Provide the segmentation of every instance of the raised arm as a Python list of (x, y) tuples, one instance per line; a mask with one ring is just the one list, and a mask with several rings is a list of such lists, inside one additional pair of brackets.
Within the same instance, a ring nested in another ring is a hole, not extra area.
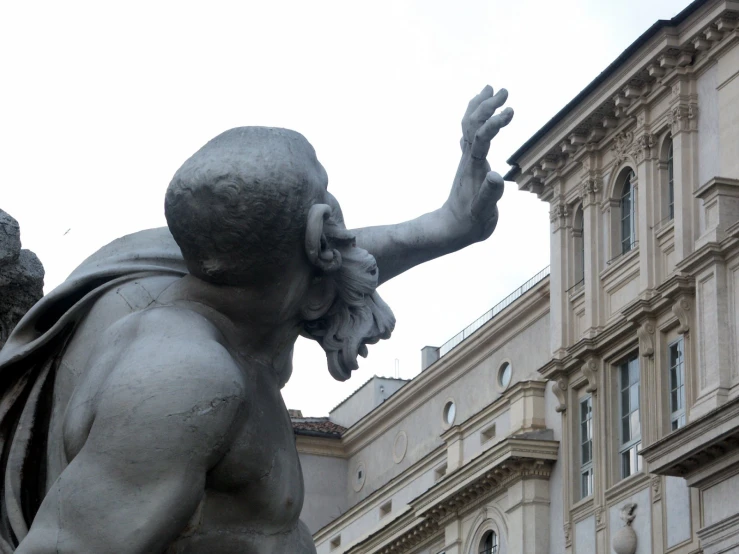
[(167, 363), (160, 363), (162, 352), (152, 346), (133, 344), (126, 355), (116, 363), (98, 400), (95, 418), (84, 446), (51, 487), (27, 536), (16, 550), (16, 554), (147, 554), (163, 551), (184, 529), (203, 497), (206, 473), (224, 453), (232, 430), (243, 414), (243, 386), (229, 356), (215, 343), (209, 346), (175, 343), (167, 345)]
[(498, 220), (497, 203), (503, 193), (504, 181), (498, 173), (492, 172), (486, 159), (491, 141), (500, 130), (511, 121), (514, 110), (507, 108), (495, 116), (495, 111), (506, 102), (508, 94), (504, 88), (494, 95), (492, 87), (486, 86), (481, 93), (471, 100), (462, 122), (463, 136), (461, 141), (462, 155), (449, 197), (442, 207), (437, 210), (410, 221), (394, 225), (371, 227), (352, 230), (356, 236), (358, 245), (373, 254), (378, 263), (380, 282), (384, 282), (416, 265), (461, 249), (473, 243), (487, 239), (493, 232)]

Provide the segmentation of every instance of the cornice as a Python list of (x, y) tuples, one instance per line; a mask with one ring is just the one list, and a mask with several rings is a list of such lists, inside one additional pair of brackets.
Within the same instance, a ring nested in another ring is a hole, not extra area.
[[(617, 137), (622, 136), (624, 125), (630, 127), (634, 121), (642, 139), (641, 148), (628, 151), (628, 155), (634, 154), (637, 161), (647, 158), (652, 152), (652, 132), (657, 130), (657, 126), (650, 127), (662, 114), (653, 121), (647, 121), (645, 110), (671, 91), (670, 86), (677, 78), (692, 80), (709, 66), (737, 40), (736, 26), (739, 15), (739, 4), (733, 1), (708, 3), (677, 26), (663, 28), (653, 35), (606, 79), (577, 104), (532, 145), (515, 159), (508, 160), (516, 169), (505, 176), (508, 180), (515, 178), (521, 189), (536, 193), (542, 199), (546, 198), (547, 178), (554, 162), (558, 171), (567, 172), (584, 152), (601, 151), (614, 148), (615, 159), (626, 159), (627, 151), (612, 143)], [(696, 131), (698, 107), (694, 100), (680, 98), (678, 104), (670, 109), (668, 114), (673, 132)]]
[[(681, 477), (689, 479), (699, 472), (706, 473), (707, 466), (717, 464), (724, 458), (735, 454), (739, 449), (739, 398), (731, 400), (678, 430), (655, 442), (642, 450), (642, 455), (649, 465), (649, 471), (656, 474)], [(709, 477), (704, 475), (703, 481)]]
[(409, 503), (412, 508), (401, 518), (393, 522), (392, 528), (383, 528), (360, 542), (353, 544), (345, 554), (358, 554), (370, 551), (379, 554), (402, 554), (431, 539), (442, 530), (447, 521), (458, 513), (465, 513), (519, 480), (531, 478), (549, 479), (552, 467), (557, 458), (558, 442), (554, 441), (509, 438), (486, 451)]
[(300, 454), (334, 457), (335, 458), (347, 458), (348, 456), (339, 438), (333, 437), (319, 437), (296, 434), (295, 436), (297, 449)]

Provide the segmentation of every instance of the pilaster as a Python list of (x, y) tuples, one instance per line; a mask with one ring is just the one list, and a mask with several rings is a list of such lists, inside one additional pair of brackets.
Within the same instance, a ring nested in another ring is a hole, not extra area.
[(567, 330), (566, 321), (570, 318), (566, 317), (568, 308), (566, 296), (564, 292), (567, 288), (567, 248), (568, 232), (567, 234), (569, 212), (563, 196), (558, 194), (551, 199), (550, 220), (551, 225), (550, 244), (550, 305), (551, 309), (550, 322), (550, 345), (552, 354), (556, 358), (564, 357), (567, 346)]
[(693, 195), (697, 173), (697, 127), (698, 108), (690, 94), (690, 82), (683, 80), (673, 83), (671, 90), (671, 102), (668, 115), (671, 133), (673, 150), (674, 232), (676, 264), (692, 253), (695, 238), (694, 223), (697, 219), (696, 207)]

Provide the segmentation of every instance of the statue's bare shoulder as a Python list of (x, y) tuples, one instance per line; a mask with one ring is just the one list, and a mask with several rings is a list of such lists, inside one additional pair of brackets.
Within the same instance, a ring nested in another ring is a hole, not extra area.
[[(64, 425), (65, 445), (70, 463), (44, 501), (34, 521), (36, 532), (25, 541), (19, 552), (43, 546), (48, 537), (57, 536), (69, 541), (70, 551), (87, 552), (160, 552), (178, 536), (203, 498), (207, 473), (222, 458), (234, 436), (248, 415), (248, 398), (246, 382), (241, 369), (201, 316), (187, 311), (167, 308), (149, 310), (126, 317), (101, 334), (84, 375), (70, 403)], [(120, 525), (87, 526), (102, 513), (139, 521), (134, 533)], [(59, 506), (73, 492), (75, 510), (85, 517), (62, 521)]]
[[(113, 427), (105, 432), (106, 443), (111, 435), (131, 426), (148, 428), (150, 432), (135, 440), (158, 440), (157, 433), (181, 435), (181, 445), (193, 441), (201, 445), (211, 432), (212, 445), (217, 446), (228, 432), (243, 419), (247, 403), (247, 391), (242, 370), (236, 363), (211, 324), (199, 314), (183, 309), (165, 307), (147, 310), (125, 317), (100, 335), (70, 405), (65, 422), (65, 440), (67, 453), (72, 457), (91, 439), (88, 449), (95, 449), (93, 429), (101, 430)], [(218, 448), (209, 458), (218, 457)]]

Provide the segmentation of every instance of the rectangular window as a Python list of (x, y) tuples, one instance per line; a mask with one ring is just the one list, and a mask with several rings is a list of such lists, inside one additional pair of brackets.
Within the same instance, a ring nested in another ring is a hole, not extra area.
[(670, 140), (667, 163), (668, 167), (668, 216), (670, 220), (674, 220), (674, 171), (673, 148), (672, 140)]
[(580, 467), (581, 498), (585, 498), (593, 494), (593, 444), (592, 397), (588, 396), (580, 401)]
[(640, 371), (638, 355), (634, 354), (619, 366), (620, 416), (620, 445), (619, 452), (621, 460), (621, 477), (624, 478), (641, 471), (641, 458), (639, 454), (641, 447), (640, 412), (639, 408), (640, 394)]
[(668, 346), (669, 379), (670, 389), (670, 409), (671, 429), (675, 430), (685, 426), (685, 399), (683, 338), (681, 337)]

